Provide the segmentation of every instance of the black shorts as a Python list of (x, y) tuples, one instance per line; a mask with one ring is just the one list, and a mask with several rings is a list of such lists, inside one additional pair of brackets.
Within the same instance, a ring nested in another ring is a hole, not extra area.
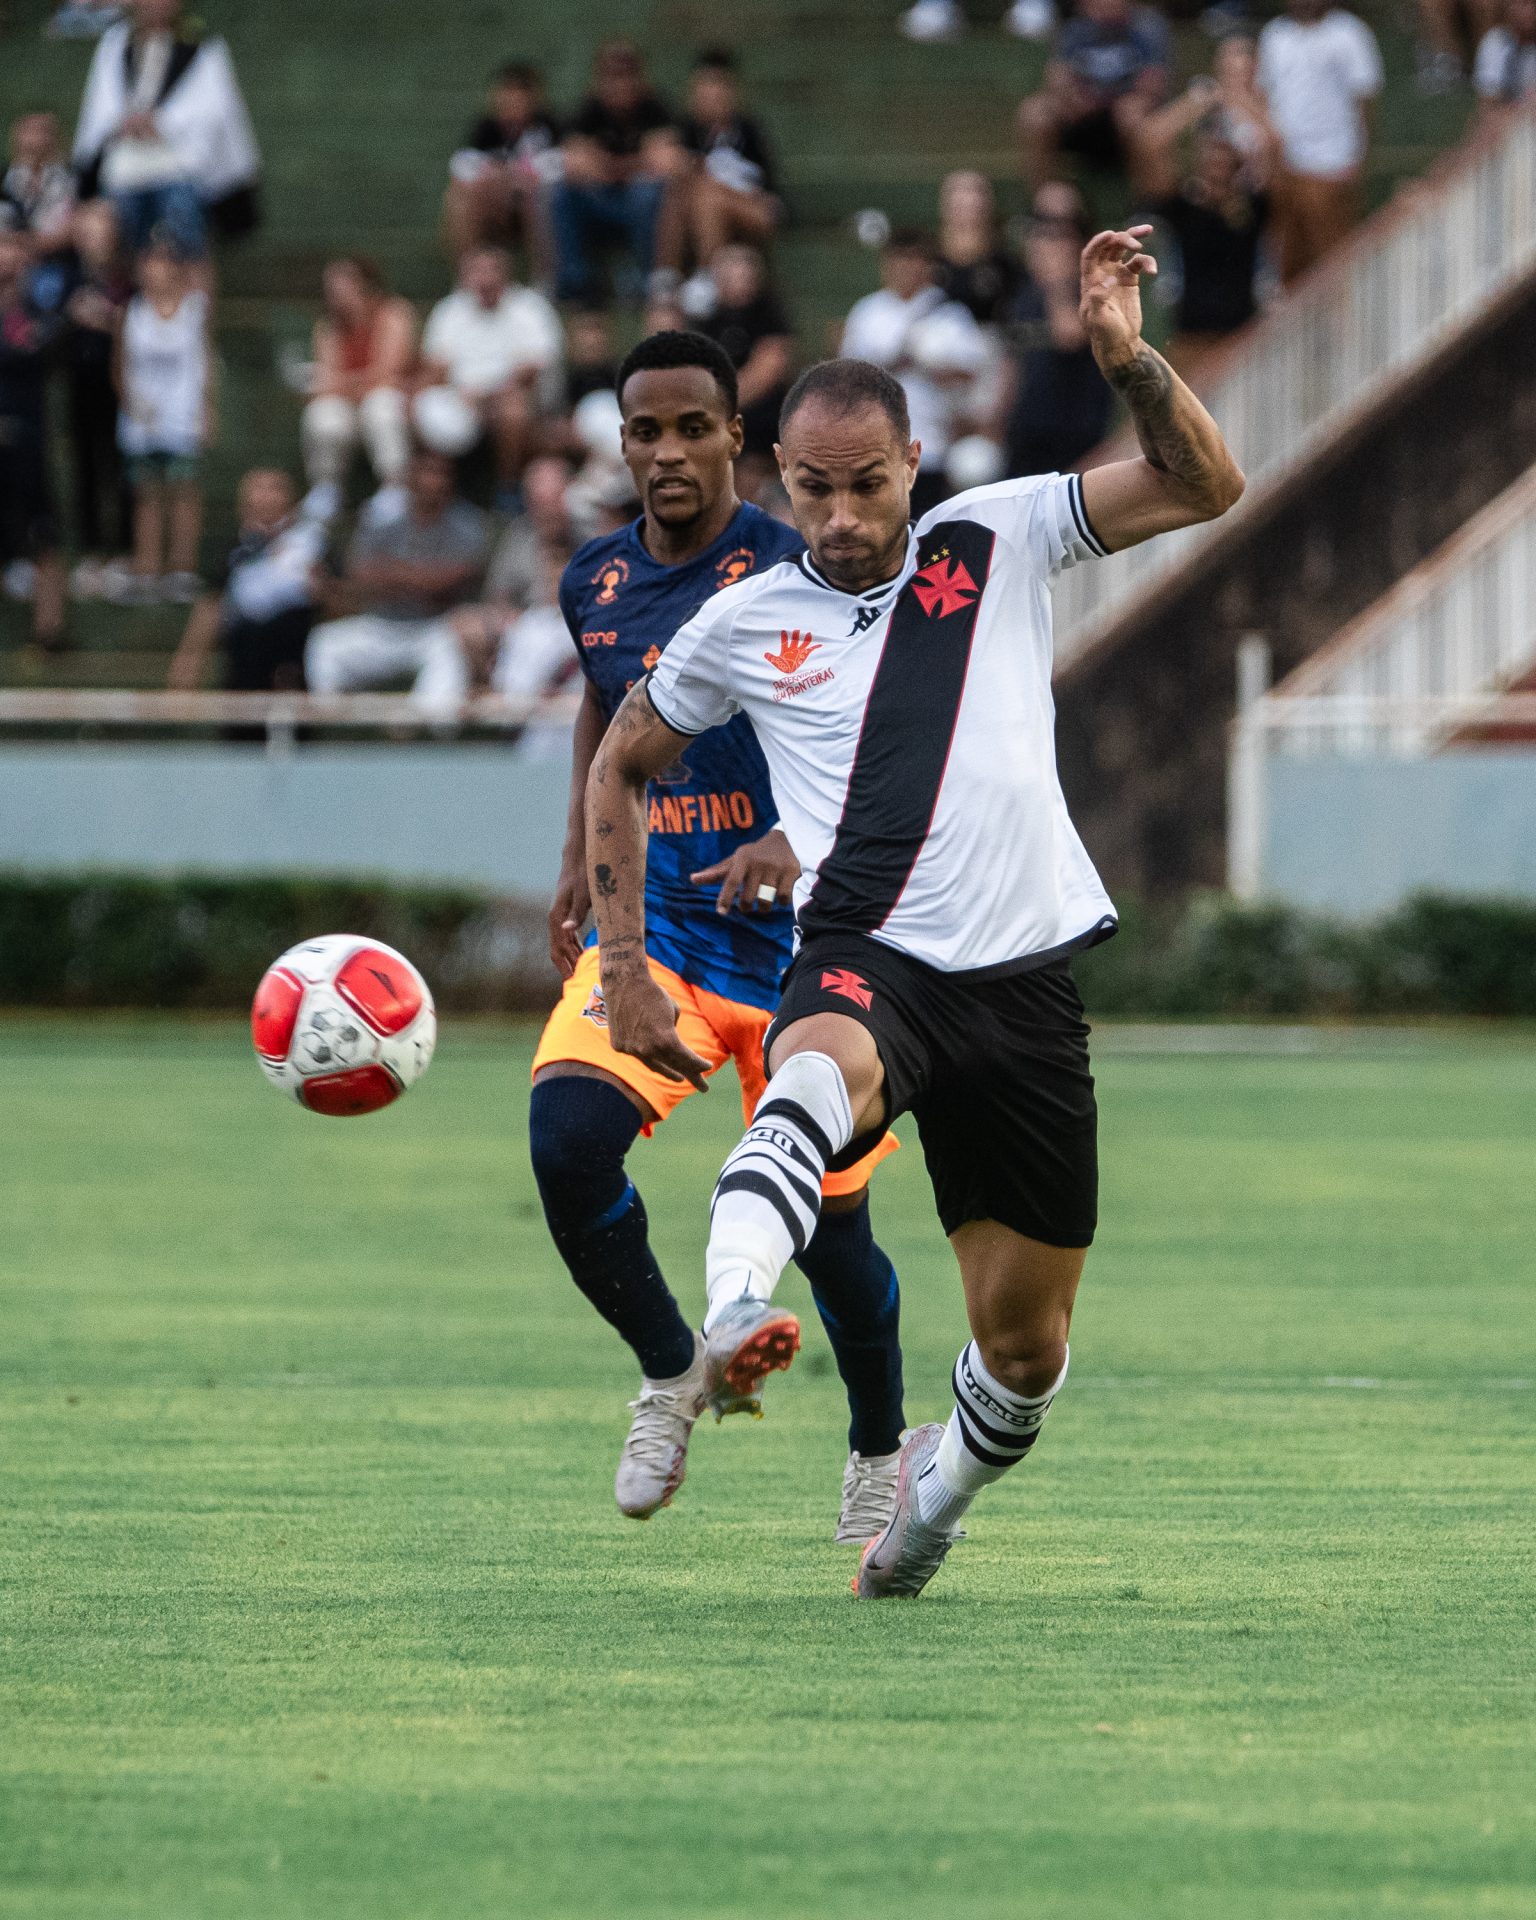
[[(874, 1037), (884, 1069), (889, 1118), (911, 1110), (918, 1128), (941, 1222), (947, 1235), (971, 1220), (992, 1219), (1030, 1238), (1061, 1247), (1087, 1247), (1093, 1239), (1097, 1213), (1097, 1114), (1082, 1005), (1065, 958), (990, 980), (944, 973), (863, 935), (832, 933), (807, 939), (785, 976), (779, 1008), (765, 1038), (765, 1053), (788, 1024), (813, 1014), (834, 1012), (859, 1020)], [(831, 1164), (839, 1170), (871, 1149), (876, 1132), (853, 1140)]]

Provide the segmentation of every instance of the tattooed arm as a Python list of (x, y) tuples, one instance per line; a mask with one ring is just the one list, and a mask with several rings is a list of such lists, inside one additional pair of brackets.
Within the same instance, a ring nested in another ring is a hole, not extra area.
[(1126, 403), (1142, 450), (1141, 459), (1111, 463), (1083, 474), (1083, 498), (1093, 530), (1104, 546), (1114, 551), (1183, 526), (1220, 517), (1241, 497), (1245, 480), (1212, 417), (1164, 359), (1141, 338), (1140, 275), (1157, 272), (1154, 260), (1140, 248), (1151, 227), (1139, 226), (1126, 231), (1099, 233), (1084, 250), (1081, 263), (1081, 317), (1100, 370)]
[(586, 844), (590, 892), (598, 931), (601, 974), (610, 1041), (617, 1050), (638, 1057), (666, 1077), (706, 1090), (708, 1063), (685, 1046), (677, 1031), (675, 1005), (650, 974), (646, 957), (644, 896), (648, 829), (646, 781), (676, 760), (692, 738), (665, 725), (657, 714), (642, 682), (631, 690), (598, 747), (586, 788)]

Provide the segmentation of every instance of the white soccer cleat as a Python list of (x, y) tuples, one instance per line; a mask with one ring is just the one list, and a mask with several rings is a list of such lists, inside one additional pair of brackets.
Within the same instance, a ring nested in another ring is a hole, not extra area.
[(730, 1414), (744, 1412), (762, 1418), (761, 1391), (768, 1372), (787, 1369), (800, 1347), (800, 1327), (796, 1315), (746, 1295), (726, 1308), (705, 1338), (705, 1384), (707, 1402), (718, 1422)]
[(946, 1429), (939, 1423), (928, 1423), (908, 1433), (900, 1455), (894, 1511), (883, 1532), (868, 1543), (852, 1585), (854, 1593), (860, 1598), (907, 1597), (920, 1593), (941, 1565), (958, 1534), (946, 1529), (922, 1523), (916, 1509), (916, 1481), (936, 1453)]
[(669, 1504), (684, 1480), (687, 1449), (694, 1424), (705, 1406), (705, 1359), (703, 1339), (695, 1334), (695, 1360), (687, 1372), (674, 1381), (660, 1383), (645, 1379), (638, 1399), (630, 1404), (635, 1414), (620, 1456), (615, 1482), (615, 1497), (622, 1514), (642, 1521)]
[(894, 1514), (900, 1457), (899, 1451), (881, 1456), (865, 1456), (856, 1451), (850, 1453), (843, 1478), (841, 1510), (834, 1538), (837, 1543), (860, 1543), (868, 1541), (887, 1526)]

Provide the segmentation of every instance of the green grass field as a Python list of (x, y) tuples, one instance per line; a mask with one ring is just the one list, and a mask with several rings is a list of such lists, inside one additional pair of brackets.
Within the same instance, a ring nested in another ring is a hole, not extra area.
[[(319, 1122), (265, 1090), (236, 1025), (0, 1023), (0, 1461), (0, 1916), (375, 1920), (693, 1920), (929, 1920), (1243, 1920), (1536, 1915), (1532, 1643), (1534, 1048), (1507, 1035), (1354, 1045), (1306, 1057), (1188, 1057), (1103, 1048), (1105, 1216), (1074, 1330), (1074, 1377), (1032, 1462), (984, 1501), (936, 1586), (918, 1603), (860, 1607), (847, 1593), (853, 1553), (829, 1543), (843, 1449), (841, 1395), (818, 1329), (763, 1422), (701, 1431), (678, 1505), (645, 1528), (620, 1521), (609, 1488), (632, 1379), (615, 1341), (579, 1301), (546, 1245), (524, 1164), (526, 1032), (451, 1031), (430, 1077), (399, 1109), (367, 1122)], [(915, 1149), (879, 1176), (877, 1224), (904, 1277), (911, 1416), (935, 1417), (963, 1319)], [(740, 1114), (724, 1084), (637, 1156), (664, 1260), (695, 1301), (707, 1186)]]

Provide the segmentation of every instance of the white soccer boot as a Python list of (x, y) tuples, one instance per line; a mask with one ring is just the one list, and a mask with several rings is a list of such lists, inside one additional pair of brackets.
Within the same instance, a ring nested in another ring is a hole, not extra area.
[(936, 1452), (946, 1429), (939, 1423), (928, 1423), (908, 1433), (899, 1460), (894, 1513), (882, 1533), (868, 1543), (852, 1586), (861, 1599), (918, 1595), (937, 1571), (959, 1533), (922, 1523), (916, 1509), (916, 1480)]
[(705, 1338), (705, 1385), (707, 1401), (718, 1422), (730, 1414), (745, 1412), (762, 1418), (761, 1391), (768, 1372), (787, 1369), (800, 1347), (800, 1326), (795, 1314), (745, 1295), (727, 1307)]
[(643, 1521), (670, 1503), (684, 1480), (687, 1449), (692, 1430), (705, 1405), (705, 1355), (703, 1339), (695, 1333), (695, 1358), (687, 1372), (673, 1380), (659, 1382), (644, 1378), (639, 1399), (630, 1403), (635, 1415), (621, 1453), (615, 1481), (615, 1498), (625, 1516)]
[(889, 1524), (894, 1512), (900, 1456), (900, 1450), (883, 1456), (867, 1456), (855, 1451), (850, 1453), (843, 1478), (841, 1509), (834, 1538), (837, 1543), (865, 1543), (879, 1533)]

